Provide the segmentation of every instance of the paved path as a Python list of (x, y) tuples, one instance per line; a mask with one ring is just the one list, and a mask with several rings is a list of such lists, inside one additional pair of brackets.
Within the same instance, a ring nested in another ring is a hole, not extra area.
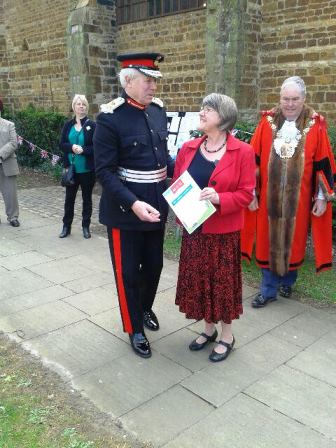
[[(20, 191), (22, 227), (15, 229), (3, 222), (0, 226), (0, 329), (39, 354), (48, 365), (95, 403), (98, 408), (109, 413), (127, 429), (144, 441), (151, 441), (155, 447), (176, 448), (288, 448), (336, 448), (336, 315), (290, 300), (282, 299), (262, 310), (251, 309), (249, 301), (255, 290), (244, 287), (245, 313), (234, 325), (237, 347), (227, 361), (214, 366), (207, 360), (211, 347), (199, 353), (191, 353), (186, 347), (201, 328), (200, 324), (185, 320), (174, 305), (177, 263), (166, 259), (155, 307), (161, 323), (161, 330), (156, 333), (147, 332), (153, 349), (153, 358), (146, 360), (136, 357), (130, 349), (126, 336), (122, 333), (115, 289), (105, 234), (97, 222), (97, 199), (96, 197), (92, 240), (82, 239), (79, 210), (71, 237), (61, 241), (57, 236), (60, 230), (64, 193), (60, 186)], [(4, 221), (3, 204), (0, 200), (0, 210)]]

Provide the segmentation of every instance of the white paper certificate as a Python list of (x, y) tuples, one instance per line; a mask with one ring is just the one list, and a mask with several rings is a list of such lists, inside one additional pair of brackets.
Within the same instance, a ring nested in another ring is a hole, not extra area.
[(194, 180), (186, 170), (163, 194), (164, 197), (189, 234), (190, 234), (197, 228), (217, 210), (209, 200), (199, 200), (201, 190)]

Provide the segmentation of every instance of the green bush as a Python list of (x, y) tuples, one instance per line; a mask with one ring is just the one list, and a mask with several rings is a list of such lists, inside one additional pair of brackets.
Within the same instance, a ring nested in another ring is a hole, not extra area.
[[(21, 165), (40, 169), (45, 172), (52, 172), (54, 168), (51, 163), (51, 158), (50, 154), (55, 154), (62, 158), (62, 151), (59, 150), (59, 141), (62, 127), (67, 118), (63, 115), (49, 110), (36, 109), (33, 105), (16, 112), (12, 115), (7, 113), (4, 114), (4, 118), (11, 120), (15, 123), (17, 134), (37, 147), (33, 152), (27, 142), (23, 141), (17, 152), (18, 160)], [(41, 157), (41, 148), (49, 153), (49, 159)]]
[(238, 131), (235, 135), (237, 138), (245, 142), (249, 143), (255, 130), (256, 126), (257, 125), (253, 123), (241, 122), (237, 122), (234, 128)]

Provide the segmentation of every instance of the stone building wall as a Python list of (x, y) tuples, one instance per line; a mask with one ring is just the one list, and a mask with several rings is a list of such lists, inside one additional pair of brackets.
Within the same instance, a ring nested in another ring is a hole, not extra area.
[(25, 3), (26, 7), (22, 8), (22, 0), (0, 0), (0, 34), (0, 66), (0, 96), (4, 97), (6, 107), (14, 110), (22, 108), (30, 104), (44, 108), (52, 108), (65, 114), (69, 112), (71, 105), (71, 99), (75, 93), (86, 94), (93, 113), (98, 111), (99, 104), (117, 93), (115, 66), (116, 46), (116, 21), (114, 0), (31, 0)]
[(117, 46), (120, 53), (147, 51), (159, 52), (165, 54), (165, 61), (160, 65), (164, 78), (158, 82), (157, 95), (163, 100), (167, 110), (182, 111), (198, 111), (206, 89), (206, 69), (205, 60), (206, 38), (206, 9), (182, 13), (123, 25), (118, 28)]
[(4, 22), (4, 41), (0, 41), (0, 52), (6, 52), (7, 59), (0, 61), (2, 72), (6, 72), (6, 79), (1, 83), (1, 88), (7, 107), (17, 109), (31, 103), (44, 107), (52, 107), (62, 109), (69, 109), (69, 76), (67, 52), (65, 44), (65, 33), (68, 16), (71, 8), (76, 0), (35, 0), (27, 2), (8, 0), (2, 0), (3, 8), (0, 20)]
[(240, 113), (240, 119), (249, 120), (254, 120), (258, 106), (259, 78), (259, 44), (261, 40), (261, 0), (232, 0), (225, 2), (218, 0), (207, 0), (207, 25), (206, 66), (210, 68), (206, 73), (207, 87), (208, 92), (213, 91), (227, 94), (236, 100)]
[(305, 80), (307, 87), (307, 100), (319, 111), (325, 115), (331, 123), (336, 121), (336, 0), (284, 0), (280, 1), (268, 0), (263, 2), (262, 39), (260, 49), (261, 70), (260, 75), (260, 108), (266, 109), (278, 101), (279, 88), (285, 77), (299, 75)]
[(229, 94), (236, 99), (243, 119), (256, 120), (259, 110), (271, 107), (278, 101), (279, 88), (284, 78), (297, 74), (306, 80), (309, 102), (332, 122), (336, 119), (336, 0), (207, 0), (207, 8), (128, 24), (117, 27), (115, 16), (115, 0), (5, 0), (0, 0), (0, 95), (4, 98), (6, 107), (18, 109), (32, 103), (41, 107), (52, 107), (64, 113), (68, 112), (71, 98), (74, 93), (86, 93), (94, 113), (98, 110), (98, 105), (117, 95), (119, 89), (116, 77), (117, 64), (115, 58), (117, 53), (149, 50), (161, 52), (166, 56), (162, 67), (164, 79), (160, 81), (157, 95), (163, 99), (168, 110), (185, 111), (197, 111), (206, 93), (214, 90)]

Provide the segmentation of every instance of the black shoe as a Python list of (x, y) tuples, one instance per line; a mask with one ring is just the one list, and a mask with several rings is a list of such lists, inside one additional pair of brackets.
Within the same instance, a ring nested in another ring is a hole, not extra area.
[(206, 340), (206, 341), (202, 343), (198, 343), (197, 340), (198, 338), (195, 339), (190, 343), (189, 348), (192, 351), (197, 351), (203, 349), (208, 343), (213, 342), (215, 341), (218, 335), (217, 329), (216, 328), (213, 334), (214, 335), (209, 336), (205, 333), (201, 333), (200, 336), (203, 336)]
[(89, 228), (90, 227), (83, 227), (83, 236), (86, 240), (87, 239), (91, 238), (91, 234)]
[(224, 346), (228, 349), (223, 353), (219, 353), (215, 351), (215, 348), (209, 356), (209, 360), (213, 362), (219, 362), (225, 360), (229, 355), (233, 349), (235, 343), (235, 339), (234, 336), (231, 344), (230, 344), (221, 340), (217, 343)]
[(20, 221), (19, 223), (18, 219), (14, 219), (10, 221), (9, 224), (14, 227), (19, 227), (20, 225)]
[(277, 300), (277, 298), (275, 297), (265, 297), (261, 294), (258, 294), (253, 300), (250, 305), (254, 308), (260, 308), (264, 307), (269, 303)]
[(59, 233), (59, 238), (64, 238), (71, 234), (71, 226), (66, 226), (64, 225), (62, 230), (60, 234)]
[(131, 345), (135, 353), (140, 356), (144, 358), (148, 358), (152, 356), (150, 345), (144, 333), (135, 333), (133, 334), (129, 334)]
[(290, 298), (292, 294), (292, 287), (290, 286), (283, 285), (279, 287), (279, 295), (285, 298)]
[(143, 316), (144, 322), (144, 326), (148, 329), (152, 331), (156, 331), (159, 330), (159, 323), (157, 317), (153, 311), (151, 310), (147, 311), (144, 311)]

